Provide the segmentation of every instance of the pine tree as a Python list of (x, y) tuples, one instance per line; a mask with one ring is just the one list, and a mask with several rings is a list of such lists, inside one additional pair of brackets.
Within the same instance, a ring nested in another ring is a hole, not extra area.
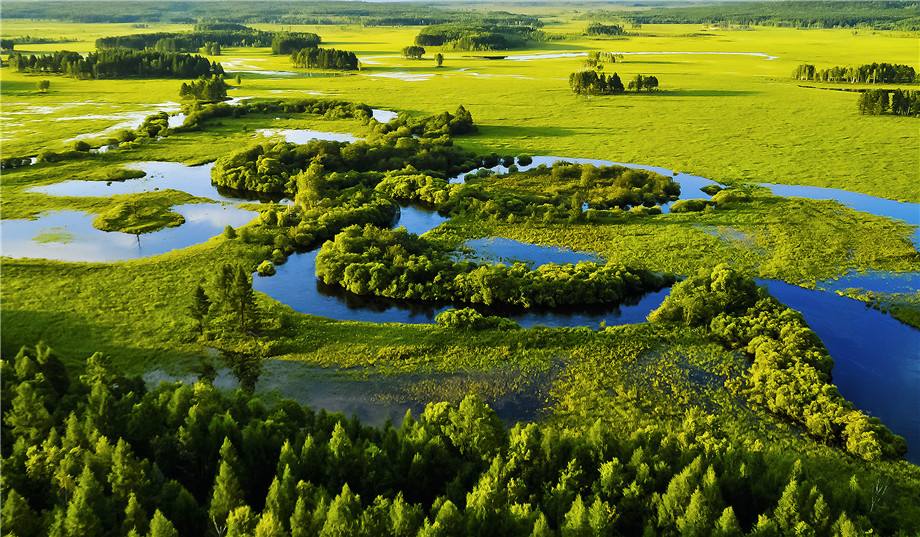
[(200, 283), (196, 288), (194, 293), (193, 302), (190, 307), (190, 315), (196, 324), (199, 334), (203, 333), (205, 329), (211, 305), (211, 301)]
[(227, 518), (227, 532), (225, 537), (252, 537), (258, 522), (257, 517), (248, 505), (243, 505), (232, 510)]
[(143, 534), (147, 525), (147, 518), (142, 507), (138, 501), (135, 493), (131, 492), (128, 498), (127, 505), (125, 509), (124, 521), (122, 525), (123, 532), (127, 533), (132, 530), (136, 530), (138, 534)]
[(215, 481), (208, 513), (212, 524), (218, 535), (222, 535), (226, 529), (227, 517), (232, 510), (244, 504), (242, 489), (230, 461), (222, 457), (218, 472)]
[(161, 511), (157, 509), (155, 512), (150, 524), (150, 530), (147, 537), (179, 537), (179, 534), (171, 522), (165, 517)]
[(286, 532), (280, 520), (270, 511), (263, 513), (263, 514), (257, 525), (254, 533), (255, 537), (286, 537)]
[(10, 410), (6, 412), (5, 421), (10, 426), (17, 437), (25, 438), (30, 444), (34, 444), (46, 436), (52, 424), (51, 416), (44, 404), (43, 399), (32, 381), (21, 382), (15, 390), (16, 394), (12, 400)]
[(724, 509), (715, 526), (714, 537), (740, 537), (743, 533), (740, 527), (740, 525), (731, 506)]
[(14, 489), (10, 488), (3, 499), (2, 506), (2, 511), (0, 511), (0, 524), (4, 535), (14, 535), (17, 537), (30, 537), (36, 533), (36, 522), (37, 518), (25, 499)]
[(88, 463), (84, 466), (72, 499), (68, 505), (64, 522), (64, 528), (67, 535), (73, 537), (95, 537), (103, 535), (103, 528), (96, 510), (96, 504), (102, 496), (103, 492)]

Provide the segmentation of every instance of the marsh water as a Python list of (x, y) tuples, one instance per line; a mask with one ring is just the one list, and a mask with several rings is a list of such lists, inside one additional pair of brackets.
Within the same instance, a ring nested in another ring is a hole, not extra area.
[(4, 219), (0, 228), (2, 239), (2, 256), (18, 258), (41, 258), (68, 261), (110, 262), (152, 256), (202, 243), (218, 234), (228, 225), (238, 227), (250, 221), (258, 213), (229, 205), (213, 203), (176, 205), (171, 209), (182, 215), (186, 221), (180, 226), (138, 235), (118, 232), (101, 231), (93, 226), (94, 214), (70, 210), (50, 211), (33, 220), (21, 219)]
[[(895, 432), (905, 436), (912, 447), (920, 444), (920, 332), (855, 300), (839, 296), (833, 291), (853, 287), (880, 292), (916, 292), (920, 284), (919, 273), (895, 274), (878, 272), (846, 275), (838, 279), (818, 283), (816, 291), (777, 281), (761, 281), (780, 301), (801, 312), (835, 359), (834, 380), (842, 394), (862, 409), (879, 418)], [(210, 165), (191, 167), (175, 163), (139, 163), (131, 166), (146, 171), (144, 178), (111, 183), (73, 180), (35, 188), (37, 192), (65, 196), (107, 196), (172, 188), (223, 203), (180, 205), (173, 208), (187, 219), (184, 225), (138, 236), (100, 231), (92, 227), (92, 215), (76, 211), (51, 211), (34, 220), (2, 220), (3, 255), (10, 257), (41, 257), (71, 261), (112, 261), (154, 255), (206, 241), (228, 225), (239, 226), (249, 221), (256, 213), (226, 204), (240, 202), (240, 194), (219, 190), (210, 183)], [(341, 320), (379, 322), (428, 323), (449, 305), (417, 304), (357, 296), (321, 285), (315, 277), (315, 251), (292, 255), (273, 277), (255, 277), (254, 287), (301, 312)], [(341, 381), (326, 369), (291, 375), (289, 363), (267, 366), (263, 383), (288, 386), (280, 392), (296, 398), (298, 393), (314, 393), (304, 402), (376, 421), (400, 417), (406, 408), (419, 408), (419, 401), (367, 395), (375, 393), (373, 385)], [(570, 311), (498, 311), (525, 326), (598, 326), (640, 322), (663, 301), (670, 289), (661, 289), (616, 308)], [(468, 241), (458, 254), (493, 262), (523, 261), (534, 265), (599, 259), (593, 254), (523, 243), (501, 238), (485, 238)], [(835, 189), (765, 184), (777, 195), (834, 200), (860, 211), (920, 225), (920, 206)], [(523, 170), (564, 161), (605, 166), (618, 164), (672, 176), (681, 186), (681, 199), (710, 197), (698, 189), (716, 183), (706, 178), (658, 167), (594, 159), (536, 156)], [(403, 206), (397, 224), (418, 235), (438, 226), (448, 218), (428, 209)], [(491, 169), (498, 174), (509, 172), (503, 165)], [(451, 182), (464, 182), (466, 174), (459, 174)], [(907, 458), (920, 461), (915, 448)], [(376, 115), (379, 121), (387, 120), (387, 115)], [(313, 391), (298, 388), (308, 384)]]

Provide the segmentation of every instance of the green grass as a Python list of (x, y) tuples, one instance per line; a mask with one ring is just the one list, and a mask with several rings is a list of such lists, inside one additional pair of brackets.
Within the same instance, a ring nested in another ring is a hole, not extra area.
[(93, 226), (103, 231), (117, 231), (125, 233), (140, 234), (152, 232), (169, 227), (177, 227), (185, 223), (185, 217), (171, 209), (172, 205), (161, 200), (152, 201), (148, 200), (118, 200), (116, 204), (97, 216), (93, 222)]
[[(744, 181), (797, 183), (841, 188), (898, 199), (920, 201), (916, 153), (909, 150), (920, 143), (914, 118), (859, 116), (853, 94), (801, 88), (789, 77), (794, 67), (802, 62), (831, 65), (884, 61), (916, 64), (915, 36), (894, 32), (757, 28), (750, 31), (711, 30), (712, 37), (682, 37), (699, 29), (693, 25), (645, 25), (641, 36), (615, 41), (576, 36), (546, 44), (544, 49), (574, 52), (591, 50), (654, 51), (730, 51), (763, 52), (778, 56), (777, 60), (740, 56), (634, 56), (610, 67), (626, 79), (637, 73), (655, 75), (663, 82), (661, 95), (578, 98), (567, 89), (567, 74), (581, 67), (581, 58), (520, 62), (467, 58), (465, 53), (447, 53), (444, 68), (436, 69), (433, 61), (410, 61), (398, 57), (399, 50), (414, 39), (415, 28), (361, 28), (353, 26), (297, 26), (293, 28), (319, 32), (327, 45), (355, 51), (361, 57), (376, 57), (357, 75), (315, 78), (266, 78), (243, 74), (243, 85), (231, 95), (274, 96), (319, 92), (384, 107), (432, 114), (464, 103), (482, 127), (482, 135), (464, 144), (490, 151), (602, 158), (664, 166), (730, 183)], [(168, 80), (82, 81), (53, 76), (51, 93), (38, 96), (33, 87), (38, 77), (2, 70), (4, 113), (27, 111), (29, 106), (51, 106), (51, 112), (34, 118), (16, 115), (5, 128), (5, 154), (32, 152), (72, 136), (110, 126), (112, 121), (92, 119), (55, 122), (55, 118), (80, 116), (87, 95), (93, 94), (92, 114), (122, 113), (177, 99), (177, 81)], [(42, 35), (70, 35), (82, 41), (67, 44), (68, 49), (89, 51), (96, 36), (130, 32), (125, 25), (89, 25), (41, 23)], [(264, 69), (292, 70), (287, 57), (270, 55), (265, 49), (226, 49), (218, 61), (237, 61)], [(430, 79), (414, 82), (371, 76), (397, 72), (432, 75)], [(549, 33), (570, 34), (583, 31), (583, 21), (549, 26)], [(32, 21), (5, 21), (4, 34), (21, 34)], [(182, 28), (175, 25), (153, 25), (147, 31)], [(34, 50), (52, 50), (62, 45), (33, 45)]]

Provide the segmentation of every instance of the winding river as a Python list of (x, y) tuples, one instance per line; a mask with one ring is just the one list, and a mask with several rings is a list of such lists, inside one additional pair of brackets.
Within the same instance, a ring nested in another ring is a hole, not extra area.
[[(820, 283), (815, 291), (773, 280), (760, 280), (778, 300), (801, 312), (835, 358), (834, 380), (844, 396), (906, 438), (911, 449), (908, 458), (918, 463), (920, 456), (920, 332), (860, 302), (837, 295), (834, 291), (852, 286), (880, 292), (915, 292), (920, 286), (920, 274), (867, 273), (846, 275), (839, 279)], [(92, 215), (76, 211), (52, 211), (34, 220), (2, 220), (2, 255), (9, 257), (40, 257), (70, 261), (113, 261), (153, 255), (199, 243), (219, 233), (225, 225), (240, 226), (256, 214), (233, 205), (242, 201), (238, 193), (222, 191), (210, 184), (210, 165), (190, 167), (175, 163), (139, 163), (134, 166), (148, 173), (144, 178), (109, 184), (97, 181), (67, 181), (32, 189), (49, 195), (76, 196), (106, 196), (174, 188), (216, 202), (175, 206), (187, 221), (181, 226), (139, 236), (98, 231), (91, 226)], [(448, 305), (417, 304), (360, 297), (321, 285), (314, 276), (315, 251), (292, 255), (273, 277), (255, 277), (255, 288), (301, 312), (341, 320), (377, 322), (428, 323)], [(668, 288), (636, 298), (635, 303), (593, 311), (500, 311), (525, 326), (590, 326), (638, 323), (667, 296)], [(920, 225), (920, 205), (882, 199), (837, 189), (765, 184), (777, 195), (836, 201), (857, 210)], [(464, 246), (476, 257), (496, 262), (525, 261), (535, 266), (546, 263), (597, 259), (592, 254), (517, 242), (501, 238), (469, 240)], [(563, 161), (601, 165), (622, 165), (672, 176), (681, 184), (681, 198), (709, 198), (698, 189), (715, 182), (703, 177), (651, 166), (594, 159), (536, 156), (531, 164), (517, 166), (523, 170)], [(308, 402), (333, 410), (351, 412), (376, 420), (384, 414), (392, 419), (408, 402), (380, 414), (373, 411), (381, 403), (356, 396), (319, 397)], [(410, 206), (403, 207), (397, 224), (419, 235), (441, 225), (447, 218), (432, 211)], [(284, 395), (296, 396), (302, 384), (278, 381), (291, 375), (291, 370), (307, 366), (271, 361), (266, 389), (276, 389)], [(161, 372), (151, 372), (151, 381), (169, 377)], [(507, 167), (495, 166), (494, 173), (508, 173)], [(462, 182), (466, 174), (459, 174), (451, 182)], [(279, 133), (300, 138), (304, 133)], [(920, 243), (918, 232), (913, 235), (915, 244)]]

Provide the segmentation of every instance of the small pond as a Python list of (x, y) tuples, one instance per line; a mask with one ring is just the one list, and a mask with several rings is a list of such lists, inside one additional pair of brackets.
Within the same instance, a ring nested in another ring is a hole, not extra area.
[[(269, 359), (263, 362), (262, 372), (256, 384), (256, 392), (264, 398), (280, 397), (293, 400), (317, 410), (324, 409), (328, 412), (341, 413), (348, 417), (355, 416), (368, 425), (381, 426), (388, 420), (398, 426), (409, 409), (417, 417), (421, 412), (433, 387), (447, 385), (462, 386), (477, 382), (495, 383), (494, 374), (486, 372), (476, 373), (443, 373), (358, 376), (345, 370), (317, 367), (295, 361)], [(510, 424), (520, 421), (537, 419), (543, 408), (550, 374), (530, 379), (519, 389), (490, 400), (490, 405), (503, 420)], [(194, 373), (173, 374), (157, 369), (144, 373), (143, 378), (149, 387), (154, 387), (162, 382), (194, 383), (197, 377)], [(222, 389), (236, 389), (239, 385), (238, 380), (227, 367), (219, 367), (213, 386)], [(498, 374), (513, 375), (513, 371)]]
[(0, 250), (3, 256), (18, 258), (42, 258), (66, 261), (84, 261), (105, 262), (147, 257), (191, 246), (205, 241), (218, 234), (228, 225), (238, 227), (250, 221), (257, 213), (236, 207), (213, 203), (178, 205), (172, 208), (186, 219), (183, 225), (140, 235), (102, 231), (92, 226), (95, 215), (79, 211), (65, 210), (46, 212), (34, 220), (4, 219), (0, 228), (2, 243)]
[(266, 137), (283, 137), (288, 143), (305, 144), (313, 140), (322, 140), (349, 143), (357, 141), (361, 139), (349, 133), (333, 133), (329, 132), (305, 129), (292, 129), (267, 128), (255, 130), (257, 133)]

